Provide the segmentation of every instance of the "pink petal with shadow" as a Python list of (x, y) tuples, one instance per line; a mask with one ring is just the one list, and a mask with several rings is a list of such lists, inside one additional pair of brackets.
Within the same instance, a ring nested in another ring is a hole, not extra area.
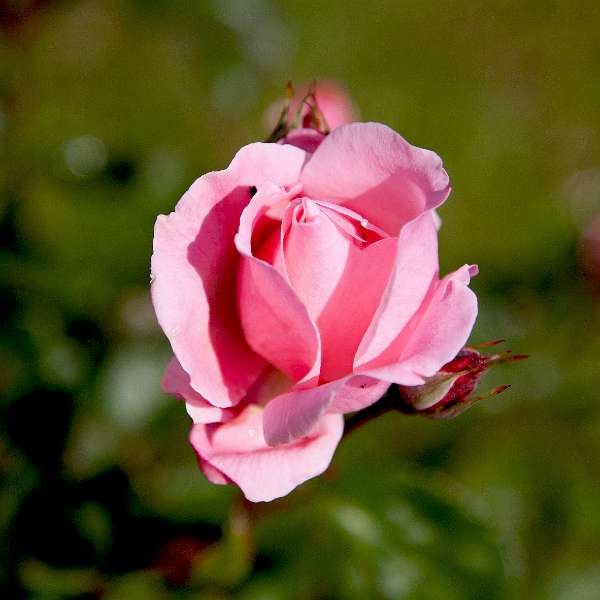
[(266, 405), (263, 418), (264, 435), (267, 445), (276, 446), (289, 443), (302, 437), (312, 430), (329, 408), (338, 390), (344, 385), (347, 378), (308, 389), (294, 390), (276, 397)]
[(235, 237), (235, 245), (241, 256), (237, 289), (238, 309), (246, 341), (254, 351), (295, 381), (308, 385), (313, 384), (318, 376), (321, 362), (321, 347), (318, 331), (305, 306), (287, 282), (285, 276), (272, 265), (253, 255), (253, 230), (272, 207), (287, 199), (296, 192), (282, 190), (271, 184), (267, 184), (256, 193), (241, 216), (239, 232)]
[(158, 320), (183, 368), (190, 375), (190, 385), (210, 403), (220, 407), (229, 407), (239, 402), (265, 366), (265, 362), (248, 346), (237, 318), (237, 275), (239, 256), (233, 243), (242, 212), (250, 200), (252, 186), (258, 187), (267, 180), (280, 185), (291, 185), (296, 182), (307, 155), (297, 147), (274, 144), (252, 144), (241, 149), (226, 170), (210, 173), (197, 180), (179, 202), (174, 212), (167, 216), (160, 215), (156, 221), (152, 262), (152, 298)]

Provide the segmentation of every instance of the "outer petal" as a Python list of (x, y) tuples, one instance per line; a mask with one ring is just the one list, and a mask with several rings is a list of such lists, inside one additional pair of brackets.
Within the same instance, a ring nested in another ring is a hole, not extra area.
[(474, 293), (467, 287), (471, 277), (477, 273), (477, 267), (465, 265), (436, 284), (421, 308), (390, 347), (398, 350), (397, 358), (386, 365), (367, 370), (366, 374), (388, 381), (409, 385), (423, 383), (425, 377), (433, 376), (441, 367), (455, 357), (466, 342), (473, 326), (477, 315), (477, 299)]
[(185, 372), (176, 358), (172, 357), (165, 370), (162, 381), (162, 387), (165, 392), (174, 396), (182, 400), (186, 403), (186, 409), (194, 423), (213, 423), (225, 421), (235, 416), (235, 411), (231, 409), (225, 409), (214, 406), (206, 401), (203, 397), (191, 387), (189, 375)]
[(388, 349), (422, 304), (433, 282), (437, 281), (438, 263), (438, 250), (436, 225), (432, 212), (428, 211), (406, 225), (400, 233), (396, 250), (396, 262), (388, 283), (377, 310), (358, 348), (354, 362), (354, 369), (358, 370), (365, 366), (374, 367), (389, 362), (389, 358), (381, 355)]
[(468, 287), (471, 277), (477, 274), (477, 267), (466, 265), (446, 276), (439, 284), (429, 304), (404, 349), (400, 361), (410, 365), (412, 370), (426, 377), (432, 376), (445, 364), (454, 358), (467, 341), (476, 319), (478, 310), (476, 295)]
[(308, 390), (296, 390), (277, 396), (266, 405), (263, 419), (265, 439), (269, 445), (274, 446), (291, 442), (307, 434), (326, 413), (339, 413), (352, 412), (369, 406), (383, 395), (390, 383), (386, 381), (380, 381), (367, 375), (351, 375)]
[(404, 224), (410, 221), (425, 210), (437, 207), (446, 199), (450, 191), (448, 176), (442, 166), (441, 160), (435, 153), (411, 145), (389, 127), (376, 123), (354, 123), (337, 127), (317, 148), (302, 171), (301, 179), (307, 196), (337, 202), (354, 210), (391, 235), (397, 235)]
[(209, 479), (217, 483), (233, 482), (241, 488), (246, 498), (254, 502), (269, 501), (287, 494), (303, 482), (322, 473), (328, 466), (343, 432), (343, 418), (339, 415), (325, 415), (308, 435), (290, 444), (273, 448), (267, 445), (262, 434), (262, 409), (249, 405), (237, 418), (222, 425), (195, 425), (190, 435), (190, 440), (198, 456), (200, 465)]
[(292, 185), (296, 180), (307, 155), (298, 148), (273, 144), (252, 144), (240, 150), (227, 170), (208, 174), (196, 181), (169, 216), (159, 216), (156, 222), (152, 263), (152, 298), (159, 323), (170, 341), (174, 352), (190, 379), (191, 386), (212, 404), (223, 407), (231, 406), (241, 399), (264, 366), (264, 361), (253, 352), (246, 343), (236, 316), (236, 297), (238, 256), (233, 243), (242, 211), (250, 199), (250, 188), (269, 180), (281, 185)]
[(259, 191), (244, 211), (240, 223), (240, 229), (235, 238), (236, 247), (242, 256), (238, 280), (238, 308), (245, 338), (254, 351), (278, 368), (294, 381), (308, 382), (318, 376), (321, 360), (321, 349), (318, 331), (306, 308), (280, 272), (276, 268), (253, 255), (251, 241), (254, 224), (273, 204), (279, 196), (270, 185), (264, 192)]

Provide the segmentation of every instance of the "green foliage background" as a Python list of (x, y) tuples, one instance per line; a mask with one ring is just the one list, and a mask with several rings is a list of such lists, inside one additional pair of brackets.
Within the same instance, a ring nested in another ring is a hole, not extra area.
[[(487, 2), (430, 0), (365, 2), (120, 0), (5, 0), (0, 5), (0, 588), (2, 598), (202, 599), (264, 600), (346, 598), (591, 600), (600, 597), (600, 301), (582, 266), (580, 231), (600, 208), (600, 15), (597, 2), (565, 0)], [(443, 271), (477, 261), (481, 272), (472, 285), (480, 298), (480, 316), (472, 341), (508, 338), (511, 348), (532, 358), (488, 375), (484, 384), (513, 383), (512, 389), (448, 423), (388, 414), (342, 442), (329, 472), (281, 501), (249, 508), (234, 490), (205, 483), (187, 443), (188, 419), (180, 403), (161, 394), (159, 383), (169, 347), (155, 324), (147, 294), (154, 216), (170, 211), (183, 191), (199, 174), (226, 166), (239, 145), (265, 137), (263, 110), (280, 95), (287, 78), (300, 83), (316, 76), (344, 81), (365, 119), (386, 122), (418, 146), (433, 148), (443, 157), (455, 191), (442, 209), (441, 256)]]

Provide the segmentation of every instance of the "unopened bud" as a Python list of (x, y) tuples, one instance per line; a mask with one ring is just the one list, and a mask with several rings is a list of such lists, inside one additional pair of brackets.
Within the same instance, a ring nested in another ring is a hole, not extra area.
[[(291, 135), (295, 132), (318, 134), (320, 141), (333, 129), (343, 124), (355, 121), (358, 117), (358, 112), (344, 87), (333, 81), (314, 81), (308, 85), (301, 86), (297, 94), (292, 85), (288, 83), (282, 106), (274, 105), (266, 112), (265, 121), (273, 129), (266, 141), (271, 142), (290, 143), (304, 148), (302, 144), (297, 144), (298, 137)], [(317, 136), (313, 135), (308, 145), (312, 145)]]
[[(491, 366), (522, 359), (528, 357), (524, 355), (513, 355), (510, 350), (496, 354), (487, 354), (480, 352), (474, 348), (465, 347), (457, 355), (421, 386), (398, 386), (398, 409), (403, 412), (411, 414), (419, 414), (437, 419), (450, 419), (460, 414), (479, 401), (501, 393), (510, 386), (503, 385), (493, 389), (482, 395), (474, 395), (482, 377)], [(482, 345), (485, 346), (496, 345), (499, 341)]]

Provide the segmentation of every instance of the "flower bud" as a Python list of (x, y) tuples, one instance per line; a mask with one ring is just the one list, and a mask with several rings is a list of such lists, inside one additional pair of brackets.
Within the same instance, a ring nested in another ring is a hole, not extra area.
[(308, 85), (303, 85), (297, 93), (288, 81), (285, 98), (282, 106), (272, 105), (265, 114), (265, 121), (270, 125), (271, 133), (266, 141), (290, 143), (304, 148), (304, 143), (297, 143), (297, 137), (293, 135), (290, 141), (290, 134), (297, 132), (302, 136), (310, 135), (311, 139), (308, 143), (312, 152), (315, 138), (320, 140), (332, 130), (341, 125), (355, 121), (358, 117), (358, 112), (345, 88), (334, 81), (314, 81)]
[[(465, 347), (458, 353), (456, 357), (444, 365), (435, 375), (431, 377), (422, 386), (398, 386), (398, 409), (402, 412), (410, 414), (418, 414), (437, 419), (450, 419), (457, 416), (479, 401), (498, 394), (507, 389), (510, 385), (502, 385), (489, 391), (483, 395), (472, 395), (484, 374), (491, 366), (517, 360), (528, 358), (524, 355), (513, 355), (510, 350), (497, 354), (485, 354), (473, 348)], [(485, 344), (494, 345), (502, 341)]]

